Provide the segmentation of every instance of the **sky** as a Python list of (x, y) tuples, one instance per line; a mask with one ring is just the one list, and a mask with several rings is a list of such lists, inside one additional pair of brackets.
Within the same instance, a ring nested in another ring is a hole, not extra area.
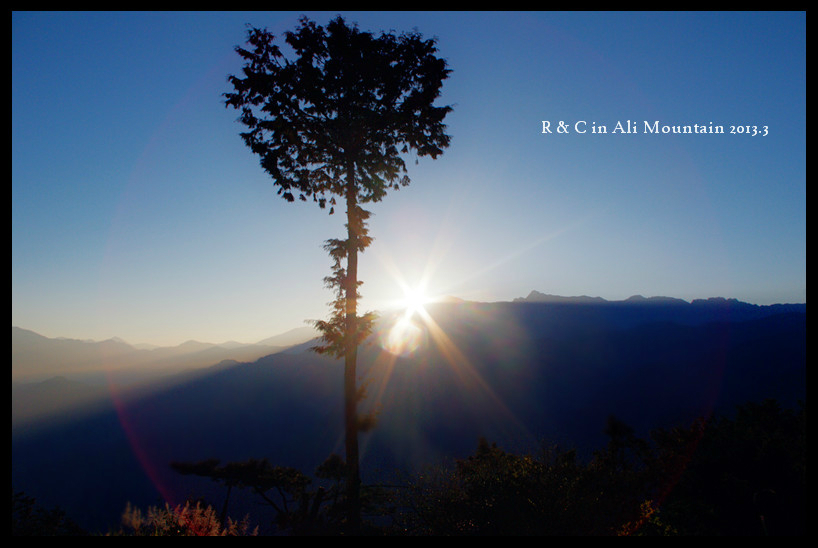
[[(403, 12), (340, 12), (347, 21), (369, 31), (417, 31), (436, 42), (451, 71), (437, 104), (454, 106), (446, 121), (452, 144), (441, 157), (406, 161), (412, 183), (371, 206), (370, 234), (376, 239), (360, 259), (362, 310), (382, 310), (404, 294), (401, 287), (422, 285), (426, 293), (482, 301), (507, 301), (537, 291), (563, 296), (588, 295), (617, 301), (637, 294), (692, 299), (721, 296), (758, 304), (806, 302), (805, 13)], [(47, 336), (171, 345), (190, 340), (255, 342), (328, 316), (332, 294), (322, 283), (332, 264), (322, 247), (325, 240), (344, 236), (344, 214), (329, 215), (311, 202), (286, 203), (239, 136), (237, 112), (224, 106), (222, 94), (231, 90), (227, 77), (243, 67), (234, 48), (245, 43), (248, 25), (268, 29), (277, 36), (295, 28), (302, 14), (324, 25), (336, 12), (16, 12), (12, 13), (12, 324)], [(724, 127), (724, 133), (662, 133), (663, 126)]]

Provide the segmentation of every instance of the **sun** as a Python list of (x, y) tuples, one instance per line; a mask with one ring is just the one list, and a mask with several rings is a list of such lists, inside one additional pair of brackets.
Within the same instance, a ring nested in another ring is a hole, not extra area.
[(433, 300), (427, 295), (422, 287), (406, 287), (404, 290), (404, 295), (400, 302), (400, 306), (405, 312), (405, 317), (410, 318), (416, 314), (425, 314), (425, 305)]

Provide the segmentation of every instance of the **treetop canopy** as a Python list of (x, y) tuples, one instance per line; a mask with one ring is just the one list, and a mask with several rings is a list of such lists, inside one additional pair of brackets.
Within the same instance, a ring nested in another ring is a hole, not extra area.
[(323, 208), (328, 203), (335, 204), (334, 197), (354, 192), (356, 202), (380, 201), (389, 189), (397, 189), (410, 183), (402, 155), (411, 151), (420, 156), (438, 157), (450, 143), (443, 120), (452, 107), (435, 105), (443, 82), (450, 73), (445, 60), (437, 57), (436, 40), (423, 38), (418, 32), (373, 34), (348, 25), (340, 15), (323, 27), (303, 17), (297, 30), (284, 33), (285, 42), (293, 49), (294, 59), (288, 59), (274, 42), (276, 38), (266, 30), (253, 28), (248, 31), (248, 48), (237, 47), (236, 51), (246, 61), (241, 75), (228, 77), (235, 91), (225, 94), (226, 104), (241, 111), (240, 120), (248, 129), (240, 135), (252, 151), (260, 156), (261, 165), (272, 177), (282, 196), (289, 201), (311, 197)]

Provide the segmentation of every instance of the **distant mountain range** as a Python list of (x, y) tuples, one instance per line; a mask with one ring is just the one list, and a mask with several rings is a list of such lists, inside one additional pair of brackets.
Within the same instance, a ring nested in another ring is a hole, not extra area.
[(663, 296), (645, 297), (641, 295), (634, 295), (622, 301), (609, 301), (601, 297), (577, 296), (561, 296), (543, 293), (533, 290), (527, 297), (515, 298), (512, 302), (525, 302), (563, 304), (632, 305), (661, 305), (666, 306), (675, 305), (693, 310), (718, 309), (724, 310), (728, 309), (734, 313), (739, 312), (743, 314), (763, 316), (790, 311), (805, 312), (807, 303), (792, 303), (768, 305), (759, 305), (743, 302), (736, 299), (728, 299), (721, 297), (713, 297), (705, 299), (695, 299), (689, 302), (678, 298)]
[(220, 344), (206, 343), (192, 340), (173, 347), (148, 347), (131, 345), (118, 338), (98, 342), (63, 338), (47, 338), (32, 331), (12, 326), (12, 382), (29, 382), (47, 379), (54, 376), (69, 376), (73, 378), (98, 378), (102, 375), (114, 375), (121, 381), (147, 378), (160, 374), (166, 375), (208, 366), (227, 360), (251, 361), (310, 339), (317, 335), (311, 327), (298, 328), (253, 344), (230, 342)]
[[(397, 355), (383, 349), (395, 339), (393, 314), (383, 314), (369, 343), (360, 350), (360, 374), (369, 387), (362, 408), (378, 412), (377, 428), (361, 438), (364, 481), (472, 454), (480, 435), (511, 450), (531, 448), (544, 441), (587, 451), (602, 446), (605, 419), (612, 414), (643, 435), (652, 428), (686, 425), (695, 418), (717, 412), (730, 413), (736, 404), (773, 397), (787, 407), (806, 397), (806, 304), (760, 306), (722, 298), (687, 301), (662, 297), (633, 297), (619, 302), (587, 297), (557, 297), (534, 292), (525, 298), (496, 304), (456, 301), (427, 305), (428, 320), (415, 319), (414, 345)], [(91, 398), (88, 385), (67, 378), (13, 385), (12, 488), (24, 491), (46, 505), (58, 505), (87, 527), (115, 523), (127, 500), (139, 505), (153, 504), (158, 497), (180, 498), (214, 489), (213, 483), (173, 473), (168, 463), (216, 458), (226, 461), (260, 457), (310, 473), (331, 453), (343, 454), (342, 395), (343, 364), (311, 352), (305, 344), (245, 361), (226, 361), (126, 393), (104, 386), (96, 387), (95, 405), (82, 412), (51, 414), (47, 420), (15, 424), (15, 411), (65, 400)], [(13, 329), (13, 337), (55, 346), (58, 342)], [(104, 344), (107, 354), (129, 356), (132, 351), (113, 340)], [(34, 359), (19, 351), (37, 346), (18, 344), (18, 363), (34, 364)]]

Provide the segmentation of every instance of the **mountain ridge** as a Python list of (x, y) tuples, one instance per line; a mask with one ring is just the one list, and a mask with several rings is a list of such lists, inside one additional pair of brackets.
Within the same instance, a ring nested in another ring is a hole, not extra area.
[[(146, 348), (129, 344), (119, 337), (98, 341), (46, 337), (28, 329), (12, 326), (12, 382), (31, 382), (43, 380), (52, 376), (118, 374), (123, 378), (129, 375), (143, 376), (177, 372), (205, 367), (228, 360), (253, 361), (269, 354), (303, 346), (320, 334), (312, 327), (296, 328), (254, 343), (213, 343), (189, 340), (178, 345)], [(675, 297), (634, 295), (623, 300), (607, 300), (601, 297), (552, 295), (533, 290), (527, 296), (505, 301), (482, 303), (457, 299), (446, 299), (426, 306), (501, 307), (506, 303), (516, 305), (560, 307), (571, 311), (572, 315), (594, 313), (604, 315), (617, 315), (623, 324), (650, 319), (690, 322), (748, 319), (786, 312), (806, 312), (806, 303), (778, 303), (770, 305), (760, 305), (744, 302), (734, 298), (714, 297), (693, 299), (689, 302)]]
[(531, 302), (581, 304), (585, 303), (602, 304), (632, 303), (653, 304), (704, 305), (728, 305), (759, 308), (768, 307), (784, 307), (801, 308), (805, 307), (807, 303), (775, 303), (768, 305), (762, 305), (751, 303), (734, 298), (727, 298), (718, 296), (703, 298), (696, 298), (689, 301), (680, 298), (667, 296), (655, 296), (645, 297), (640, 294), (635, 294), (625, 299), (619, 300), (609, 300), (602, 297), (585, 295), (573, 296), (565, 296), (543, 293), (533, 289), (527, 296), (514, 298), (511, 302)]
[[(121, 378), (165, 373), (170, 374), (209, 366), (226, 360), (251, 361), (268, 354), (284, 350), (297, 341), (300, 333), (306, 341), (307, 335), (297, 330), (268, 338), (258, 343), (247, 343), (227, 342), (219, 344), (190, 340), (174, 346), (150, 347), (129, 344), (119, 337), (98, 341), (61, 337), (51, 338), (18, 326), (12, 326), (12, 382), (37, 382), (53, 376), (95, 376), (115, 374)], [(277, 340), (286, 343), (291, 344), (275, 344)]]
[[(739, 300), (735, 298), (716, 297), (696, 298), (689, 301), (680, 298), (667, 296), (655, 296), (645, 297), (639, 293), (622, 300), (611, 300), (598, 296), (581, 295), (577, 296), (566, 296), (544, 293), (533, 289), (526, 297), (517, 297), (509, 301), (492, 301), (483, 304), (491, 304), (507, 302), (518, 303), (587, 304), (615, 305), (620, 304), (676, 304), (682, 306), (730, 306), (748, 309), (768, 309), (778, 311), (805, 311), (807, 303), (776, 303), (768, 305), (760, 305)], [(73, 343), (123, 345), (129, 348), (139, 350), (162, 350), (195, 348), (199, 350), (212, 347), (237, 348), (248, 346), (287, 346), (300, 344), (320, 335), (313, 327), (298, 327), (253, 343), (243, 343), (235, 341), (216, 343), (191, 339), (175, 345), (132, 344), (117, 336), (99, 341), (91, 339), (78, 339), (66, 337), (48, 337), (40, 334), (33, 330), (17, 326), (12, 326), (13, 343), (16, 333), (26, 333), (29, 337), (34, 336), (49, 340)], [(467, 304), (478, 302), (452, 297), (446, 297), (430, 304)]]

